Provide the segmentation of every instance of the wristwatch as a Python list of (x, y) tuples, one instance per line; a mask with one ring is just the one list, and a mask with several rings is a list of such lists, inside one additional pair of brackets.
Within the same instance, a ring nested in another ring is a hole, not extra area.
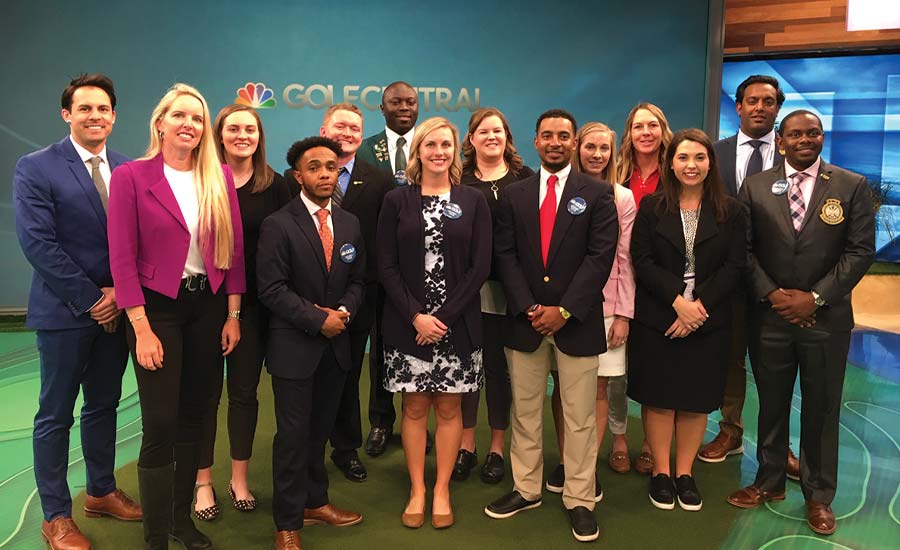
[(818, 307), (822, 307), (826, 305), (825, 299), (821, 297), (816, 291), (812, 290), (811, 295), (813, 296), (815, 304)]
[(564, 320), (568, 320), (571, 316), (572, 314), (567, 310), (564, 307), (560, 306), (559, 309), (561, 315)]

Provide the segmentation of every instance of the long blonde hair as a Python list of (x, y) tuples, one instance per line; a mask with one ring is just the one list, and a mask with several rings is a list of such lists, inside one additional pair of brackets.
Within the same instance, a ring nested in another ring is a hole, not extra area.
[[(225, 177), (218, 157), (210, 119), (210, 113), (207, 103), (198, 90), (186, 84), (176, 83), (168, 90), (154, 109), (149, 123), (150, 135), (150, 142), (142, 159), (152, 159), (162, 152), (163, 139), (161, 132), (157, 129), (157, 125), (167, 113), (176, 99), (184, 95), (189, 95), (200, 101), (203, 111), (203, 131), (198, 145), (193, 151), (193, 175), (199, 202), (199, 242), (202, 250), (206, 253), (212, 245), (215, 266), (219, 269), (229, 269), (232, 264), (234, 248), (234, 238), (229, 197)], [(215, 242), (210, 242), (213, 235)]]
[(449, 178), (452, 185), (460, 184), (462, 172), (462, 163), (459, 152), (460, 143), (458, 130), (448, 119), (441, 117), (433, 117), (417, 126), (410, 147), (410, 155), (406, 173), (409, 182), (415, 184), (421, 184), (421, 163), (418, 150), (428, 134), (440, 128), (448, 128), (451, 132), (454, 145), (454, 152), (449, 170)]
[(580, 158), (580, 152), (583, 140), (586, 136), (592, 133), (607, 133), (610, 137), (610, 157), (606, 166), (601, 175), (609, 183), (614, 184), (618, 182), (618, 175), (617, 170), (618, 166), (617, 159), (616, 133), (604, 123), (598, 122), (588, 122), (578, 130), (576, 135), (578, 146), (574, 152), (572, 163), (576, 170), (580, 172), (584, 172)]
[(631, 128), (637, 111), (642, 110), (648, 111), (658, 120), (662, 133), (660, 146), (658, 152), (659, 169), (661, 174), (665, 156), (666, 150), (671, 142), (672, 134), (667, 120), (662, 110), (652, 103), (643, 102), (636, 105), (629, 113), (626, 119), (625, 127), (621, 139), (618, 162), (618, 182), (624, 183), (629, 182), (634, 170), (634, 153), (631, 135)]

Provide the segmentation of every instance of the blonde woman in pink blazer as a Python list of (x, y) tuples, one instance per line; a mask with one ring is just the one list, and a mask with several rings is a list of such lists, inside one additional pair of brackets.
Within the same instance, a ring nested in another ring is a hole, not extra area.
[[(630, 190), (616, 183), (616, 135), (608, 126), (598, 122), (589, 122), (577, 132), (578, 148), (573, 157), (573, 167), (597, 180), (599, 185), (613, 185), (619, 225), (619, 235), (615, 259), (608, 279), (603, 289), (604, 299), (604, 330), (607, 340), (607, 352), (598, 356), (598, 367), (596, 413), (598, 448), (602, 442), (611, 410), (611, 402), (615, 397), (619, 400), (615, 422), (609, 422), (615, 430), (616, 444), (624, 445), (625, 418), (627, 418), (627, 402), (624, 385), (615, 393), (612, 381), (622, 380), (626, 372), (626, 343), (629, 331), (629, 323), (634, 313), (635, 281), (631, 263), (630, 248), (631, 232), (637, 210), (633, 194)], [(561, 407), (557, 382), (555, 382), (552, 403), (553, 412), (561, 457), (564, 444)], [(550, 492), (562, 492), (564, 481), (564, 465), (560, 463), (548, 479), (546, 487)], [(596, 481), (595, 502), (602, 500), (602, 487), (598, 477)], [(558, 381), (557, 372), (553, 369), (554, 382)], [(625, 463), (630, 465), (625, 446)], [(609, 459), (612, 467), (612, 455), (620, 456), (614, 452)]]

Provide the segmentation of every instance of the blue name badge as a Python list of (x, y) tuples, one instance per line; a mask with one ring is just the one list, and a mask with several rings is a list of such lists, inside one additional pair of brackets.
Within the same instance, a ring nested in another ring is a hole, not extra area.
[(581, 215), (585, 212), (587, 205), (586, 200), (579, 196), (571, 199), (567, 204), (567, 209), (569, 213), (575, 216)]
[(347, 264), (353, 263), (356, 260), (357, 254), (356, 248), (350, 243), (346, 243), (340, 247), (340, 257), (343, 262)]
[(452, 202), (448, 202), (443, 208), (443, 213), (447, 218), (455, 220), (460, 218), (463, 212), (460, 206)]
[(771, 190), (773, 194), (778, 196), (783, 195), (786, 193), (790, 185), (788, 181), (784, 179), (776, 180), (772, 185)]
[(404, 186), (408, 184), (408, 180), (406, 174), (404, 170), (397, 170), (394, 174), (394, 181), (397, 186)]

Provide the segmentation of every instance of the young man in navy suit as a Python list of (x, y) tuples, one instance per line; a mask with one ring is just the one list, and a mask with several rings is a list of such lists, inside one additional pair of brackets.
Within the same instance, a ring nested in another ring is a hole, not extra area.
[(287, 155), (288, 163), (295, 167), (294, 177), (302, 188), (299, 196), (263, 222), (259, 236), (257, 276), (260, 302), (271, 310), (267, 363), (272, 379), (277, 430), (273, 447), (273, 515), (276, 526), (275, 545), (277, 550), (300, 550), (299, 531), (304, 524), (355, 525), (363, 519), (360, 514), (335, 508), (328, 500), (328, 481), (324, 460), (325, 444), (333, 429), (345, 380), (352, 367), (348, 326), (360, 309), (364, 298), (366, 261), (364, 240), (356, 217), (332, 204), (332, 196), (338, 180), (338, 159), (342, 147), (332, 140), (322, 137), (311, 137), (293, 144)]
[(605, 351), (602, 289), (609, 277), (618, 238), (618, 222), (612, 187), (598, 184), (587, 176), (572, 169), (570, 161), (577, 146), (575, 119), (569, 112), (553, 109), (538, 117), (534, 144), (542, 161), (539, 173), (507, 187), (500, 201), (494, 239), (495, 262), (508, 300), (508, 329), (505, 342), (513, 399), (511, 457), (514, 490), (485, 507), (487, 516), (500, 520), (541, 505), (543, 465), (542, 438), (543, 405), (550, 366), (555, 362), (559, 372), (561, 402), (565, 420), (565, 483), (561, 500), (568, 511), (573, 534), (578, 541), (593, 541), (600, 535), (593, 508), (602, 495), (595, 485), (597, 447), (595, 415), (597, 356)]
[(52, 549), (86, 549), (92, 547), (72, 519), (72, 505), (66, 477), (69, 447), (69, 431), (74, 422), (73, 410), (80, 388), (84, 399), (80, 417), (81, 439), (87, 474), (85, 516), (106, 515), (129, 521), (141, 520), (141, 508), (117, 487), (114, 479), (116, 411), (121, 393), (121, 381), (127, 361), (127, 350), (109, 266), (106, 211), (111, 170), (129, 159), (105, 147), (115, 121), (116, 98), (112, 81), (100, 73), (73, 78), (62, 94), (62, 118), (70, 127), (70, 135), (57, 143), (20, 158), (15, 169), (13, 194), (17, 235), (24, 254), (34, 270), (28, 304), (27, 325), (36, 330), (40, 358), (41, 388), (33, 435), (34, 469), (43, 512), (42, 535)]

